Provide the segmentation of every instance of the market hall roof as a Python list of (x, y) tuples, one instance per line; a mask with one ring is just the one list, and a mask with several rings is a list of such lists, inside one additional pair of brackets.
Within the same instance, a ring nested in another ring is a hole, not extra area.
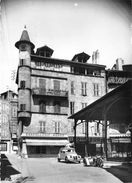
[(93, 120), (104, 120), (104, 115), (106, 115), (106, 119), (114, 123), (116, 122), (120, 123), (121, 122), (127, 123), (127, 124), (131, 123), (132, 117), (132, 80), (128, 80), (127, 82), (121, 85), (115, 89), (105, 95), (89, 105), (85, 108), (70, 116), (69, 119), (82, 120), (92, 121)]

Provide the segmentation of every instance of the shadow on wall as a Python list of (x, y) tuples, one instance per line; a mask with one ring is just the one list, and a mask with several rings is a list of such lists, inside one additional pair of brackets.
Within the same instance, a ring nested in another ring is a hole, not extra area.
[(5, 154), (1, 154), (1, 160), (0, 158), (1, 162), (1, 170), (0, 174), (1, 180), (11, 180), (11, 176), (13, 175), (20, 174), (20, 172), (13, 168), (6, 155)]

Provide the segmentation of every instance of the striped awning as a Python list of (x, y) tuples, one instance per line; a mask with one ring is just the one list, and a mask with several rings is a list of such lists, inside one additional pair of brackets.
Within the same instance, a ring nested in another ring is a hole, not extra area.
[(64, 146), (68, 144), (70, 142), (67, 140), (60, 140), (62, 139), (58, 140), (42, 139), (38, 139), (40, 140), (36, 139), (26, 139), (26, 144), (29, 146)]

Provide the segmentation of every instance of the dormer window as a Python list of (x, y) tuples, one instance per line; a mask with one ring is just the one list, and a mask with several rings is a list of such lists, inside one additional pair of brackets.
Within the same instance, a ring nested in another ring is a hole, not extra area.
[(53, 53), (53, 50), (47, 46), (43, 46), (43, 47), (38, 48), (36, 54), (40, 56), (47, 57), (51, 57)]

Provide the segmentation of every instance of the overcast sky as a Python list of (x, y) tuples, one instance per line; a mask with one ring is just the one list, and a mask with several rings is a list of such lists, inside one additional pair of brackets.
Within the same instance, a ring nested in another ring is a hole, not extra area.
[[(0, 93), (6, 90), (8, 85), (8, 89), (16, 90), (16, 86), (13, 81), (11, 81), (11, 70), (17, 70), (18, 62), (18, 51), (14, 45), (20, 38), (25, 24), (31, 40), (35, 45), (35, 49), (42, 46), (47, 45), (54, 50), (53, 57), (55, 58), (71, 60), (74, 55), (83, 51), (92, 56), (93, 51), (99, 50), (100, 54), (99, 64), (107, 65), (107, 68), (111, 68), (114, 64), (117, 58), (122, 58), (126, 64), (132, 64), (132, 42), (131, 44), (132, 28), (131, 20), (132, 18), (130, 0), (2, 0), (1, 17), (1, 30), (0, 59), (1, 68), (0, 66)], [(89, 62), (91, 62), (90, 58)]]

